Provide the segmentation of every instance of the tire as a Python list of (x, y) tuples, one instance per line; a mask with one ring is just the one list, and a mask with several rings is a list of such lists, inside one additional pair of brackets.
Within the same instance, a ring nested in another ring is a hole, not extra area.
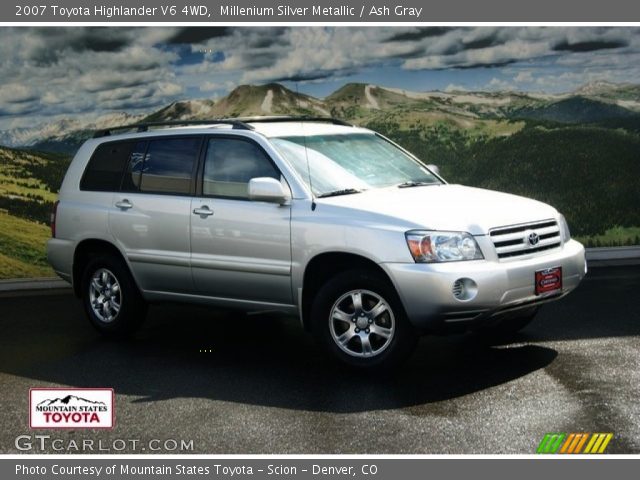
[(310, 314), (311, 330), (323, 350), (333, 358), (349, 366), (361, 369), (380, 368), (386, 370), (391, 370), (399, 365), (411, 355), (417, 343), (418, 335), (409, 322), (396, 292), (388, 280), (379, 274), (366, 270), (353, 270), (340, 273), (329, 279), (318, 291), (313, 301)]
[(121, 259), (111, 254), (98, 254), (90, 259), (85, 267), (81, 282), (82, 299), (86, 315), (94, 327), (103, 334), (110, 336), (122, 336), (132, 333), (141, 325), (145, 318), (147, 307), (127, 267)]
[(484, 326), (480, 328), (480, 333), (495, 338), (505, 338), (513, 335), (523, 329), (533, 321), (539, 311), (539, 307), (534, 307), (515, 313), (508, 314), (489, 325)]

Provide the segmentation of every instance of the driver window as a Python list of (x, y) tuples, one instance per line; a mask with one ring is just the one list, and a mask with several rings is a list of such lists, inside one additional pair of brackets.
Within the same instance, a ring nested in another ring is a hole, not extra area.
[(248, 199), (248, 183), (252, 178), (261, 177), (269, 177), (279, 180), (281, 176), (263, 151), (253, 143), (245, 140), (226, 138), (211, 138), (208, 143), (204, 167), (203, 190), (203, 195), (208, 196), (225, 197), (243, 199)]

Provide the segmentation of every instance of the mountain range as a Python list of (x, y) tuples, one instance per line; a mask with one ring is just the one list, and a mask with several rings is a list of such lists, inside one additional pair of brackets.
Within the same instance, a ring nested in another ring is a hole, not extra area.
[(525, 120), (588, 124), (608, 121), (627, 122), (640, 119), (640, 85), (611, 83), (599, 81), (587, 84), (570, 93), (558, 94), (545, 94), (505, 91), (493, 92), (441, 91), (419, 92), (360, 83), (349, 83), (322, 99), (295, 92), (277, 83), (262, 85), (241, 85), (219, 100), (201, 99), (178, 101), (152, 112), (133, 115), (125, 112), (109, 113), (87, 123), (71, 118), (65, 118), (33, 128), (18, 128), (0, 131), (0, 145), (32, 148), (38, 150), (71, 154), (94, 130), (142, 122), (155, 122), (175, 120), (203, 120), (217, 118), (265, 115), (294, 115), (333, 116), (364, 125), (385, 121), (395, 121), (403, 128), (416, 123), (431, 125), (441, 123), (463, 129), (493, 130), (496, 135), (506, 135), (514, 132), (514, 122)]
[(72, 395), (68, 395), (62, 398), (48, 399), (38, 403), (38, 406), (74, 406), (91, 404), (92, 405), (107, 405), (103, 402), (90, 400)]
[(193, 120), (258, 115), (289, 115), (334, 116), (382, 133), (426, 162), (438, 165), (444, 178), (450, 182), (514, 193), (549, 203), (565, 214), (573, 233), (589, 246), (640, 245), (640, 187), (640, 85), (597, 82), (585, 85), (570, 93), (551, 95), (519, 92), (411, 91), (366, 84), (348, 83), (323, 99), (297, 93), (278, 84), (240, 86), (223, 98), (179, 101), (146, 113), (112, 113), (86, 122), (68, 118), (34, 128), (7, 130), (0, 133), (0, 147), (0, 278), (51, 276), (43, 245), (50, 234), (44, 225), (48, 222), (52, 205), (72, 155), (81, 143), (98, 129), (147, 121)]

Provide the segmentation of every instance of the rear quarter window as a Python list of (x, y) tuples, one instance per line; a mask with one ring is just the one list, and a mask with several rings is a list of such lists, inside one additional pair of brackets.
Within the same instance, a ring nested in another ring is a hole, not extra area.
[(101, 144), (97, 147), (88, 163), (80, 183), (80, 189), (86, 191), (111, 191), (115, 192), (119, 190), (124, 169), (128, 162), (130, 153), (136, 142), (110, 142)]

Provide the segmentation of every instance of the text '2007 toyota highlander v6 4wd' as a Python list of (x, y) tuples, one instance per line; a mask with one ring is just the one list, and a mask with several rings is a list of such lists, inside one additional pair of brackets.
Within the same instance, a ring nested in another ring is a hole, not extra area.
[(365, 367), (394, 365), (410, 354), (420, 333), (483, 327), (514, 332), (525, 325), (542, 303), (561, 297), (576, 287), (587, 272), (583, 246), (571, 238), (565, 218), (549, 205), (513, 195), (446, 183), (436, 171), (378, 133), (331, 119), (270, 117), (172, 125), (142, 125), (99, 132), (81, 147), (67, 171), (53, 216), (53, 237), (48, 243), (48, 258), (58, 275), (72, 283), (92, 324), (104, 333), (117, 334), (132, 331), (144, 319), (147, 302), (168, 301), (195, 302), (250, 311), (274, 310), (296, 314), (329, 353), (350, 365)]

